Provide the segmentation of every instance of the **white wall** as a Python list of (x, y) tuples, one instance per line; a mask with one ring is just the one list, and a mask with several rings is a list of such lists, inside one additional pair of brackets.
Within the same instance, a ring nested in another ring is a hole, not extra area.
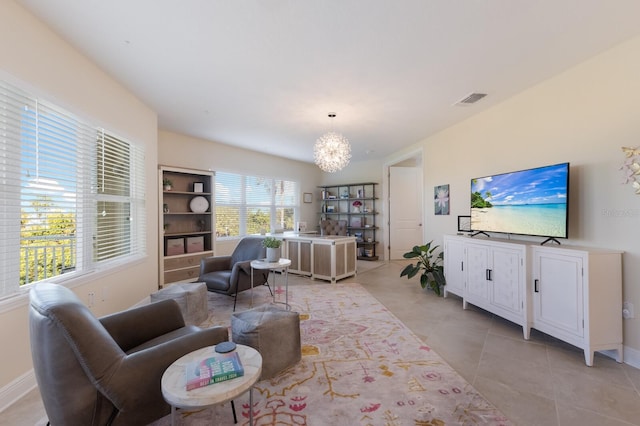
[[(313, 194), (313, 203), (300, 203), (300, 220), (307, 222), (308, 229), (314, 229), (318, 221), (318, 214), (320, 210), (318, 185), (321, 180), (321, 171), (313, 164), (297, 161), (260, 153), (219, 143), (161, 130), (158, 135), (158, 164), (188, 168), (249, 174), (259, 176), (267, 176), (300, 181), (300, 200), (303, 193), (308, 192)], [(238, 241), (217, 241), (215, 247), (216, 255), (230, 254)]]
[[(157, 114), (142, 103), (123, 87), (81, 55), (26, 11), (11, 0), (0, 0), (0, 76), (14, 83), (26, 84), (43, 97), (74, 113), (82, 116), (120, 136), (145, 146), (146, 152), (146, 174), (153, 178), (147, 180), (148, 258), (133, 265), (129, 265), (108, 275), (90, 276), (86, 280), (77, 282), (73, 289), (85, 301), (90, 290), (99, 296), (107, 289), (107, 300), (102, 302), (102, 297), (96, 297), (96, 304), (92, 309), (98, 316), (126, 308), (142, 299), (157, 288), (157, 274), (148, 271), (157, 271), (157, 192), (155, 179), (157, 163)], [(0, 303), (0, 341), (4, 342), (2, 352), (2, 367), (0, 371), (0, 409), (36, 383), (32, 374), (28, 324), (27, 295), (17, 301)]]
[[(442, 235), (457, 232), (457, 215), (469, 215), (469, 191), (471, 178), (567, 161), (571, 163), (570, 210), (569, 240), (562, 243), (623, 250), (623, 298), (635, 304), (637, 319), (624, 320), (624, 338), (625, 352), (640, 361), (640, 250), (640, 195), (636, 195), (630, 185), (623, 185), (620, 167), (624, 160), (621, 146), (638, 147), (640, 143), (640, 36), (605, 52), (494, 107), (417, 144), (424, 148), (425, 218), (427, 238), (442, 243)], [(433, 212), (433, 186), (450, 183), (451, 215), (435, 216)], [(389, 161), (413, 148), (409, 148), (390, 157)]]

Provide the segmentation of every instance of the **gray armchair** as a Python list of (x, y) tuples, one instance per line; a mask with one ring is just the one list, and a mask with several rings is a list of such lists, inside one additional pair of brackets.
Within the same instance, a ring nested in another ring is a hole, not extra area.
[[(266, 250), (262, 245), (263, 238), (259, 237), (245, 237), (240, 241), (231, 255), (223, 256), (215, 256), (203, 259), (201, 261), (199, 280), (205, 283), (209, 291), (234, 296), (234, 306), (233, 310), (235, 311), (238, 293), (247, 290), (251, 288), (251, 272), (250, 261), (258, 259), (262, 259), (266, 257)], [(253, 270), (254, 287), (268, 283), (269, 270)]]
[(31, 290), (29, 313), (31, 348), (35, 374), (46, 412), (52, 425), (135, 425), (147, 424), (170, 413), (170, 408), (163, 398), (161, 390), (161, 377), (167, 367), (180, 357), (194, 350), (228, 340), (228, 330), (224, 327), (201, 329), (195, 326), (186, 326), (177, 303), (172, 300), (161, 301), (97, 319), (70, 289), (56, 284), (40, 283)]

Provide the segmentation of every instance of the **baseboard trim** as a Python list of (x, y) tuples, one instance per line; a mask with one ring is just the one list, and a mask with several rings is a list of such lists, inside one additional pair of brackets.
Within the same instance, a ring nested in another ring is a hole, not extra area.
[[(623, 362), (635, 368), (640, 369), (640, 351), (623, 345)], [(600, 353), (613, 359), (617, 359), (617, 351), (613, 350), (606, 350), (604, 351), (600, 351)]]
[(0, 390), (0, 412), (4, 411), (8, 407), (13, 404), (37, 386), (34, 369), (32, 369), (16, 379)]

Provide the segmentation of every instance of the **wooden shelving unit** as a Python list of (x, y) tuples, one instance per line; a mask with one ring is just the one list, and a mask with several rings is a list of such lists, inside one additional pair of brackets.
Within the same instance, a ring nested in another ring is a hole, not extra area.
[[(159, 284), (160, 288), (172, 283), (197, 280), (199, 273), (200, 259), (213, 255), (214, 233), (213, 199), (214, 177), (213, 172), (180, 168), (167, 166), (161, 166), (159, 170), (159, 237)], [(171, 187), (167, 188), (164, 184), (167, 180), (171, 181)]]

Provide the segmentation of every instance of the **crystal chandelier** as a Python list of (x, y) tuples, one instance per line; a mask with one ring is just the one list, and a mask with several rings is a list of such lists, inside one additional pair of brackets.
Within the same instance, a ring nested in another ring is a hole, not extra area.
[[(348, 164), (351, 157), (351, 148), (348, 140), (342, 134), (331, 131), (317, 139), (314, 148), (314, 161), (322, 170), (329, 173), (333, 173), (343, 168)], [(334, 113), (329, 113), (328, 117), (332, 119), (337, 115)]]

